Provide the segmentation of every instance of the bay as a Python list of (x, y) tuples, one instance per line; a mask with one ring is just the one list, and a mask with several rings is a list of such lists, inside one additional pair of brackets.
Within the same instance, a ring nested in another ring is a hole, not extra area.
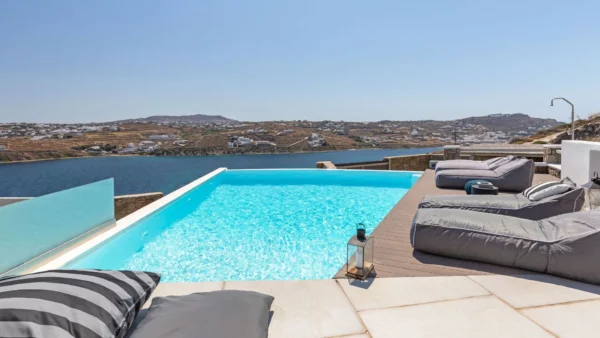
[(412, 148), (408, 149), (365, 149), (344, 151), (286, 154), (215, 156), (166, 157), (125, 156), (80, 158), (46, 161), (0, 164), (0, 197), (34, 197), (113, 177), (115, 181), (115, 195), (155, 192), (169, 193), (217, 168), (224, 167), (231, 169), (309, 168), (315, 168), (318, 161), (331, 161), (335, 163), (344, 163), (380, 160), (387, 156), (398, 156), (428, 153), (442, 148)]

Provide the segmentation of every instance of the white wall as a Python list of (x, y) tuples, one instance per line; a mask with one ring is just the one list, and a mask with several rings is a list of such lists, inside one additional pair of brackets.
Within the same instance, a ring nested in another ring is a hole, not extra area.
[(600, 174), (600, 160), (596, 159), (596, 152), (594, 152), (593, 162), (590, 157), (590, 151), (600, 151), (600, 142), (578, 141), (562, 141), (562, 147), (561, 170), (561, 178), (570, 177), (576, 184), (581, 185), (587, 183), (590, 179), (595, 171)]

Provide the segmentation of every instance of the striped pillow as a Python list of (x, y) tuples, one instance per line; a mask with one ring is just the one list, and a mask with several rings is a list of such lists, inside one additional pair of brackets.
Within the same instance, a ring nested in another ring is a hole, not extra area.
[(523, 195), (529, 199), (535, 201), (551, 196), (563, 193), (567, 191), (576, 187), (575, 183), (567, 177), (559, 181), (554, 181), (542, 183), (531, 187), (523, 191)]
[(44, 272), (0, 279), (0, 337), (92, 337), (96, 338), (111, 337), (123, 337), (141, 308), (160, 281), (160, 274), (146, 272), (89, 270), (53, 270)]

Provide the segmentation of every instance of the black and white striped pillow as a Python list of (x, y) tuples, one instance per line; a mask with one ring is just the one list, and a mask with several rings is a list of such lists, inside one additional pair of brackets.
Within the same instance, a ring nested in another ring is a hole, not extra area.
[(123, 337), (141, 308), (160, 281), (160, 274), (146, 272), (91, 270), (53, 270), (44, 272), (0, 279), (0, 337), (92, 337), (96, 338), (111, 337)]
[(523, 191), (523, 195), (529, 199), (535, 201), (539, 200), (546, 197), (555, 195), (563, 193), (567, 191), (576, 187), (575, 183), (567, 177), (559, 181), (552, 181), (539, 184), (531, 187)]

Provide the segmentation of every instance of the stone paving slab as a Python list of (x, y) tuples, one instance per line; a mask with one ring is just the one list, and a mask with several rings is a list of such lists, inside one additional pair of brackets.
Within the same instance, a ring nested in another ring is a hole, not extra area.
[(568, 304), (520, 310), (523, 314), (559, 337), (564, 338), (600, 337), (600, 299), (593, 301), (586, 301)]
[(315, 337), (331, 337), (365, 333), (366, 329), (362, 324), (358, 315), (336, 281), (331, 279), (329, 280), (294, 281), (248, 281), (226, 282), (224, 289), (247, 290), (272, 295), (275, 299), (271, 309), (273, 313), (269, 329), (269, 337), (273, 338), (284, 337), (300, 337), (304, 338)]
[(515, 308), (523, 308), (594, 299), (600, 299), (600, 286), (592, 285), (548, 275), (534, 275), (514, 276), (491, 275), (487, 276), (470, 276), (470, 278)]
[(395, 278), (378, 278), (367, 280), (363, 282), (357, 280), (339, 279), (339, 283), (357, 311), (395, 307), (418, 304), (489, 295), (489, 292), (467, 277), (452, 277), (443, 276), (439, 277), (417, 277)]
[(495, 297), (491, 296), (482, 297), (403, 307), (363, 311), (359, 313), (373, 338), (398, 337), (414, 338), (424, 337), (494, 338), (492, 337), (504, 338), (508, 337), (515, 338), (539, 338), (554, 337), (552, 335)]

